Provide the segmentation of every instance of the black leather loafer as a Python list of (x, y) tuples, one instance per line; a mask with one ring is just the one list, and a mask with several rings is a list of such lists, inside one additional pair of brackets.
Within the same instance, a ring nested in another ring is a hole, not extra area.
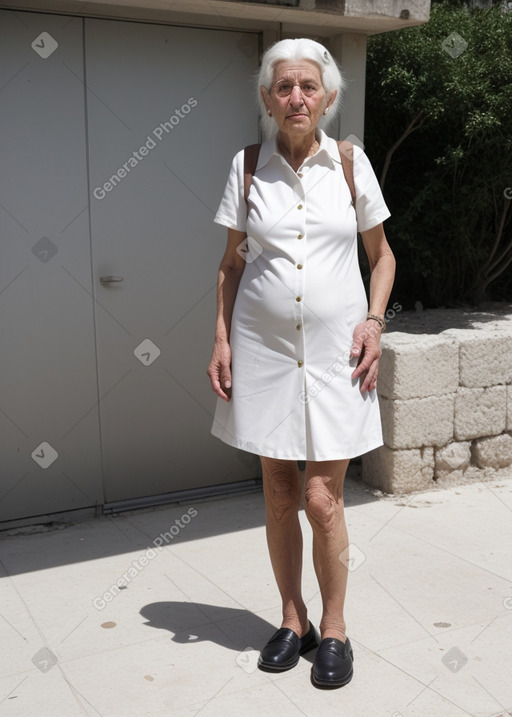
[(309, 631), (301, 638), (292, 630), (288, 628), (279, 628), (270, 639), (261, 652), (258, 661), (258, 667), (263, 670), (270, 671), (282, 671), (290, 669), (297, 664), (301, 655), (317, 647), (318, 643), (317, 632), (309, 620)]
[(316, 654), (312, 668), (311, 677), (314, 684), (321, 687), (340, 687), (348, 683), (352, 679), (353, 673), (353, 653), (349, 638), (347, 637), (345, 643), (336, 638), (326, 638), (322, 640)]

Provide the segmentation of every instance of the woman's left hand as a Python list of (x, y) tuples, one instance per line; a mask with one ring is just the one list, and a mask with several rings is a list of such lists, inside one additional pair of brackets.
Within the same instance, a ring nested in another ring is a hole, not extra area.
[(361, 394), (376, 388), (379, 364), (379, 360), (382, 352), (380, 346), (380, 337), (381, 331), (379, 325), (375, 320), (370, 319), (357, 325), (354, 330), (353, 337), (353, 342), (350, 356), (359, 358), (358, 364), (351, 376), (354, 379), (361, 377), (360, 388)]

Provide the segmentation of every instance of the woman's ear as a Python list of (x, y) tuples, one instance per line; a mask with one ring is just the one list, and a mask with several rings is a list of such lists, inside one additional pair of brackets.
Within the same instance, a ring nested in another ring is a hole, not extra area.
[(264, 86), (260, 86), (260, 93), (263, 100), (264, 105), (267, 110), (270, 109), (270, 98), (268, 89)]
[(325, 107), (324, 110), (331, 106), (334, 102), (336, 98), (337, 94), (337, 90), (333, 89), (330, 94)]

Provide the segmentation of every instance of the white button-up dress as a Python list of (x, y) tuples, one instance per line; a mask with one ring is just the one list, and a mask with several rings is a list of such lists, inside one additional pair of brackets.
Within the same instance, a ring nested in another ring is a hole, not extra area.
[(317, 128), (318, 151), (295, 172), (277, 149), (276, 136), (262, 144), (249, 195), (249, 211), (244, 200), (243, 149), (235, 155), (223, 196), (214, 222), (247, 233), (244, 256), (246, 261), (233, 309), (230, 339), (232, 354), (232, 394), (230, 403), (218, 398), (211, 434), (231, 445), (246, 451), (273, 458), (321, 461), (356, 457), (383, 444), (380, 414), (376, 389), (361, 395), (358, 380), (350, 379), (358, 358), (349, 358), (355, 326), (366, 318), (368, 303), (358, 263), (357, 231), (366, 231), (391, 216), (366, 153), (356, 146), (354, 153), (354, 179), (356, 191), (356, 213), (352, 206), (349, 188), (345, 180), (336, 141)]

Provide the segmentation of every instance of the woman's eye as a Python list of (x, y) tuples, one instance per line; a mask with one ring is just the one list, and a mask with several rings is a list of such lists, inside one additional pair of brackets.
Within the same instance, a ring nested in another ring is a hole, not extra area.
[[(277, 93), (281, 95), (289, 95), (292, 91), (293, 85), (290, 83), (283, 83), (277, 86)], [(310, 95), (315, 93), (317, 89), (315, 85), (310, 84), (306, 84), (301, 86), (301, 91), (305, 94)]]

